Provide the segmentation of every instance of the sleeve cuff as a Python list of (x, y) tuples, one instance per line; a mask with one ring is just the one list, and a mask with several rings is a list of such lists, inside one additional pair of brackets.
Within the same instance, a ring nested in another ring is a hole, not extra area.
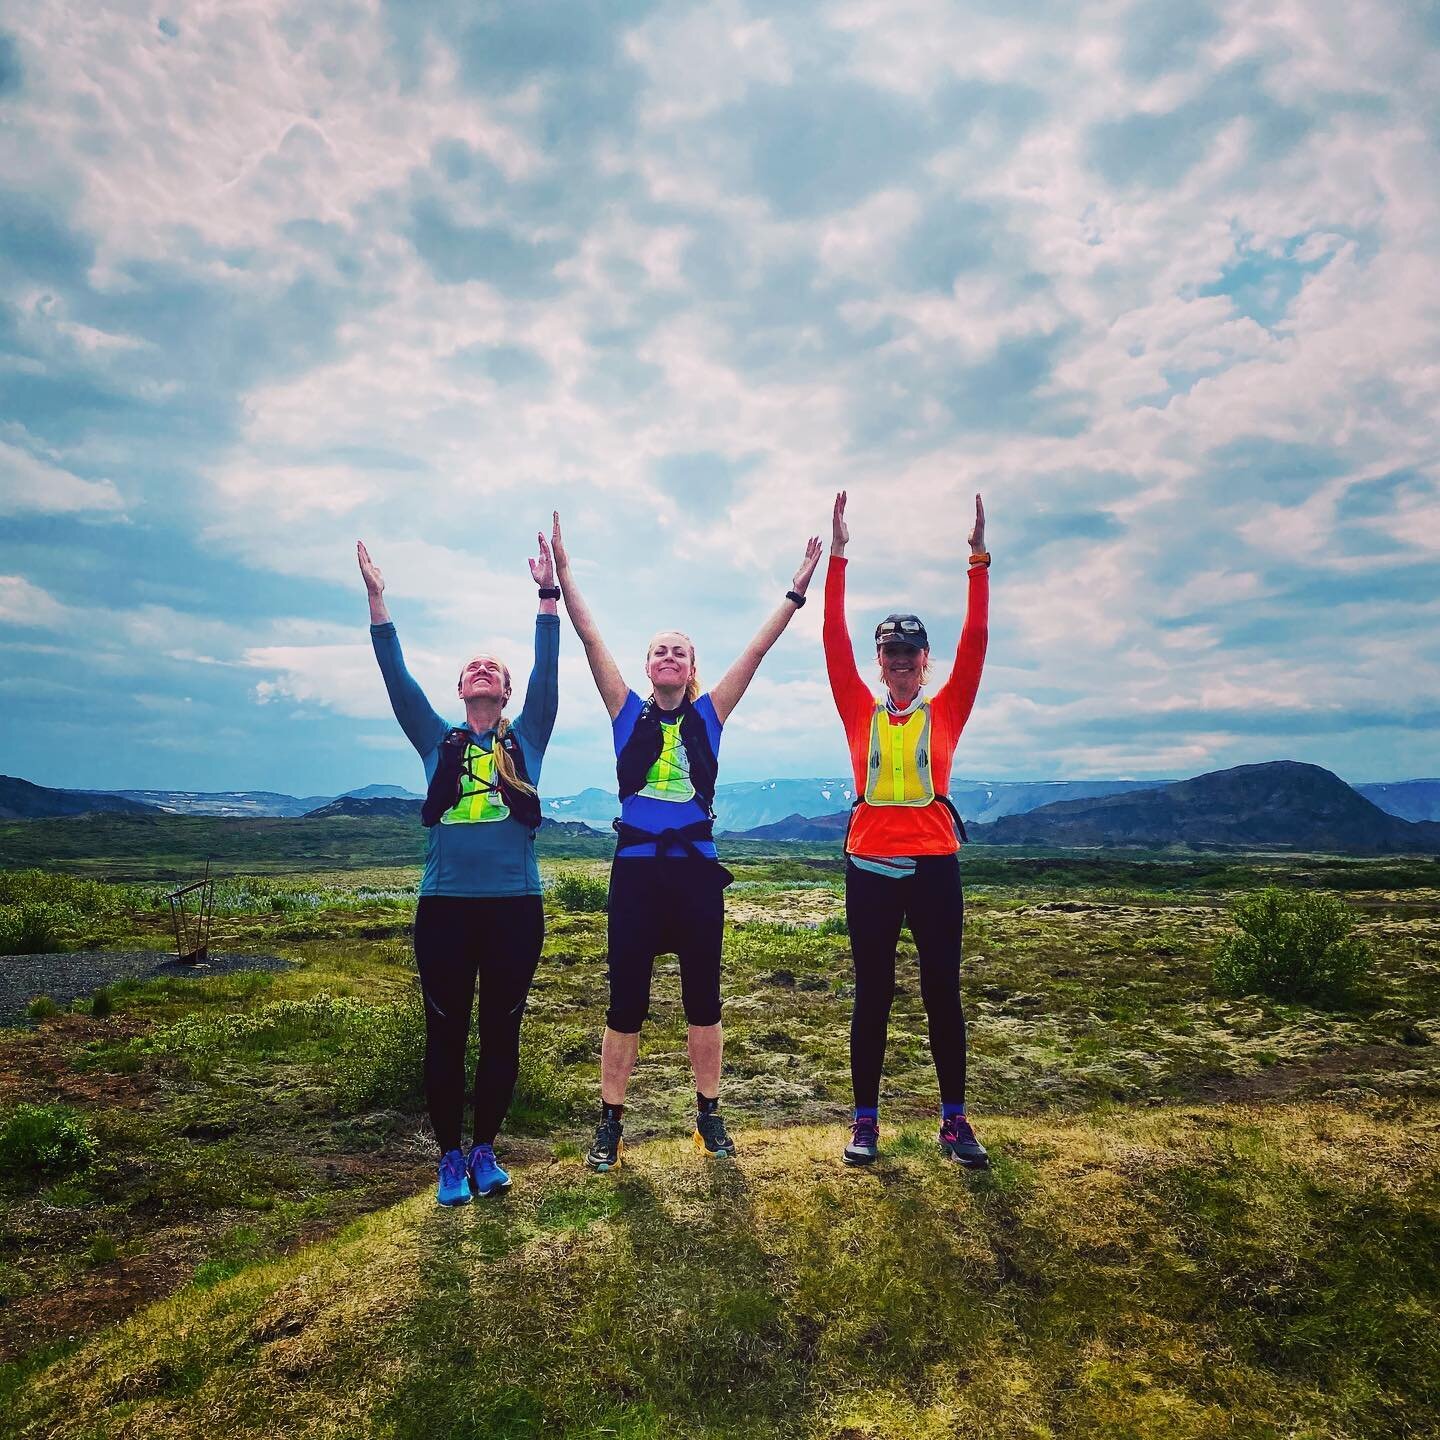
[(370, 626), (370, 633), (374, 636), (394, 635), (397, 631), (393, 620), (378, 624), (372, 623)]
[(542, 612), (537, 612), (535, 617), (537, 626), (553, 625), (558, 627), (559, 623), (559, 615)]

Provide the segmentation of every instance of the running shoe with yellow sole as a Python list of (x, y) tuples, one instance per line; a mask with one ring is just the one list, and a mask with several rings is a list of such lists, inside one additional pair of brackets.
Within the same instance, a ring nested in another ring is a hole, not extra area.
[(697, 1114), (693, 1141), (698, 1150), (713, 1158), (730, 1158), (735, 1155), (736, 1146), (726, 1129), (723, 1117), (718, 1111), (707, 1114)]
[(586, 1158), (588, 1168), (601, 1173), (620, 1168), (622, 1163), (623, 1141), (622, 1137), (623, 1127), (620, 1121), (605, 1119), (597, 1127), (594, 1142)]

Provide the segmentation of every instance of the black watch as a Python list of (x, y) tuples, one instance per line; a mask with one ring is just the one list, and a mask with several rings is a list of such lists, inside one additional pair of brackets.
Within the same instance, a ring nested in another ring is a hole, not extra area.
[(538, 591), (539, 598), (543, 600), (559, 600), (562, 596), (562, 590), (558, 587), (540, 587)]
[(797, 609), (803, 607), (806, 602), (807, 597), (792, 590), (786, 592), (785, 598), (793, 602)]

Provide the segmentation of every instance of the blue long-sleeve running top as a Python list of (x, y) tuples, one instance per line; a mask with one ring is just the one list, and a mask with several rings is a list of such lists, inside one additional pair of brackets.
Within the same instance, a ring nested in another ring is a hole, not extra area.
[[(533, 837), (525, 827), (508, 819), (497, 823), (437, 824), (428, 830), (426, 861), (420, 895), (473, 896), (538, 895), (542, 893)], [(371, 625), (372, 643), (395, 716), (423, 762), (427, 788), (438, 764), (440, 743), (450, 727), (433, 707), (406, 668), (394, 623)], [(559, 618), (543, 613), (536, 616), (534, 664), (526, 690), (524, 708), (510, 726), (522, 750), (529, 779), (538, 788), (544, 754), (555, 723), (558, 705)], [(493, 747), (494, 731), (474, 735), (477, 746), (488, 753)]]

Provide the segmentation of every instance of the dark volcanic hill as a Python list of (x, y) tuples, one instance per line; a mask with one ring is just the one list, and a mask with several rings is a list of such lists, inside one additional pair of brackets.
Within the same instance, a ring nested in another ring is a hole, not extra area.
[(364, 797), (347, 795), (338, 798), (307, 813), (306, 818), (321, 819), (339, 816), (348, 816), (414, 818), (418, 820), (423, 804), (422, 800), (387, 797)]
[(795, 812), (779, 821), (741, 831), (723, 832), (731, 838), (753, 840), (815, 841), (840, 840), (845, 834), (850, 812), (846, 811), (815, 817), (807, 817)]
[(16, 777), (0, 776), (0, 819), (49, 818), (99, 812), (136, 814), (159, 813), (156, 807), (112, 794), (53, 789), (40, 786)]
[(1202, 848), (1278, 849), (1338, 853), (1440, 853), (1440, 824), (1410, 822), (1385, 813), (1328, 770), (1300, 762), (1278, 761), (1213, 772), (1161, 788), (1087, 800), (1064, 801), (969, 829), (979, 843), (1074, 846), (1145, 846), (1187, 845)]

